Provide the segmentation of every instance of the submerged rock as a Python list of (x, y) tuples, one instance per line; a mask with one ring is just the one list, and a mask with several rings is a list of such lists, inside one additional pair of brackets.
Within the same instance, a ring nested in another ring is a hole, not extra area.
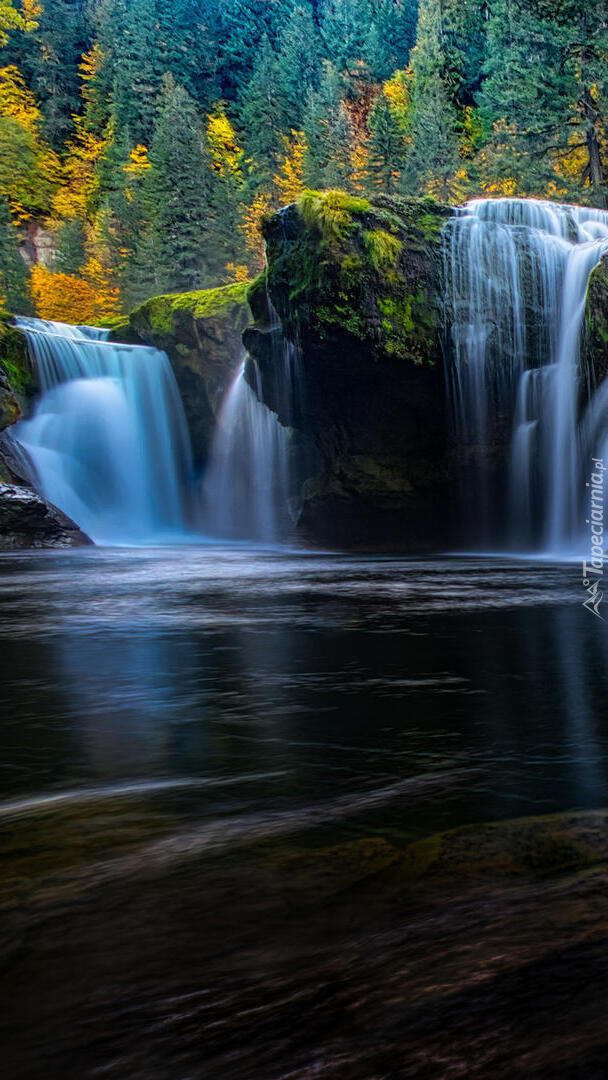
[(0, 482), (0, 550), (8, 550), (34, 548), (58, 548), (90, 545), (92, 542), (69, 517), (34, 491), (28, 488)]
[(128, 320), (111, 331), (111, 340), (151, 345), (166, 352), (170, 359), (182, 398), (188, 422), (196, 464), (199, 468), (205, 463), (215, 424), (218, 407), (243, 357), (242, 332), (252, 318), (246, 295), (250, 284), (241, 282), (217, 288), (151, 298), (130, 314)]

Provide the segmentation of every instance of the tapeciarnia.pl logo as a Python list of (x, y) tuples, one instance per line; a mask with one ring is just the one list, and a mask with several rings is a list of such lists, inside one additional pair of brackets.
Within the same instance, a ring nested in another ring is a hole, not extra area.
[(583, 584), (588, 594), (582, 605), (600, 619), (604, 620), (604, 616), (598, 610), (603, 597), (603, 593), (600, 588), (602, 581), (604, 569), (604, 474), (605, 466), (602, 458), (592, 458), (593, 470), (589, 481), (585, 486), (590, 489), (590, 516), (585, 523), (590, 526), (590, 561), (583, 560)]

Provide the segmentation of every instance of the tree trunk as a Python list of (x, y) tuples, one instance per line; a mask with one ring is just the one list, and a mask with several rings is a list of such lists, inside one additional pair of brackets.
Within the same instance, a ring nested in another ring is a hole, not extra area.
[[(606, 207), (603, 167), (596, 127), (597, 111), (595, 107), (591, 90), (586, 81), (586, 63), (587, 57), (585, 45), (581, 45), (580, 60), (582, 91), (582, 109), (588, 157), (588, 172), (589, 180), (597, 202), (602, 209)], [(587, 34), (586, 16), (581, 12), (580, 21), (581, 39), (584, 44)]]

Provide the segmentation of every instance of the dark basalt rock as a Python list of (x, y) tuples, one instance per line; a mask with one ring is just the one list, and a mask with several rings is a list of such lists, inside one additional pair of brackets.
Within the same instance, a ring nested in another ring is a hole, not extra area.
[(9, 550), (33, 548), (63, 548), (89, 545), (93, 543), (69, 517), (34, 491), (28, 488), (9, 484), (0, 483), (0, 550)]
[[(443, 549), (449, 544), (450, 476), (442, 354), (443, 319), (440, 292), (442, 251), (441, 228), (451, 209), (427, 199), (353, 198), (341, 192), (307, 193), (300, 202), (271, 217), (264, 225), (268, 256), (268, 272), (250, 291), (250, 303), (257, 322), (244, 333), (244, 342), (255, 364), (246, 369), (248, 380), (285, 425), (295, 428), (313, 441), (321, 455), (322, 470), (303, 484), (298, 529), (302, 539), (337, 547), (423, 551)], [(284, 361), (286, 339), (295, 351), (290, 370)], [(274, 326), (267, 312), (276, 312)]]

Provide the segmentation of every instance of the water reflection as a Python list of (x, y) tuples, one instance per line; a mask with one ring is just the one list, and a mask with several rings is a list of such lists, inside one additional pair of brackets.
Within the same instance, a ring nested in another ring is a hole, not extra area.
[(411, 827), (426, 829), (465, 822), (606, 803), (607, 681), (606, 626), (581, 608), (576, 568), (470, 559), (378, 560), (276, 552), (187, 548), (175, 551), (112, 551), (12, 557), (0, 560), (2, 698), (2, 796), (145, 778), (232, 778), (273, 775), (230, 790), (232, 802), (269, 799), (291, 805), (398, 781), (442, 768), (475, 770), (469, 782), (411, 812)]

